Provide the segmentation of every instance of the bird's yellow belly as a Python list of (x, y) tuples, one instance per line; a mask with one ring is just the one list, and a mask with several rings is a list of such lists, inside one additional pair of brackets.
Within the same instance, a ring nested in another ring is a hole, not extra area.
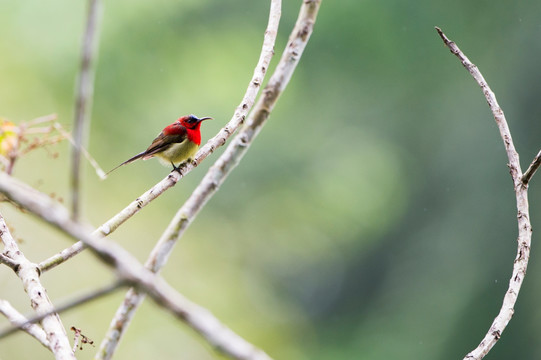
[(200, 146), (196, 144), (187, 139), (180, 143), (175, 144), (171, 145), (168, 149), (156, 155), (163, 164), (167, 166), (171, 166), (171, 163), (175, 164), (179, 164), (189, 159), (193, 158), (199, 147)]

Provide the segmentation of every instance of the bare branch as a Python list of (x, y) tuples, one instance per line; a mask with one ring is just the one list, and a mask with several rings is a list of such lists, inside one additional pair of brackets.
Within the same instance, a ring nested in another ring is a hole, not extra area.
[[(232, 119), (211, 139), (198, 151), (194, 158), (194, 162), (190, 164), (184, 164), (181, 176), (177, 171), (173, 172), (118, 213), (102, 225), (93, 234), (97, 236), (106, 236), (116, 230), (119, 226), (168, 189), (174, 185), (217, 148), (224, 145), (227, 140), (239, 127), (244, 121), (248, 113), (252, 108), (274, 53), (274, 48), (281, 11), (281, 1), (272, 0), (268, 26), (265, 32), (262, 49), (251, 80), (241, 102), (236, 109)], [(78, 242), (47, 259), (40, 263), (40, 269), (44, 272), (49, 270), (81, 252), (84, 248), (82, 243)]]
[(522, 178), (522, 182), (524, 185), (528, 185), (531, 179), (541, 164), (541, 150), (540, 150), (532, 162), (529, 167), (525, 172)]
[[(54, 311), (53, 305), (47, 295), (47, 291), (41, 284), (37, 265), (29, 261), (19, 249), (8, 228), (2, 215), (0, 213), (0, 238), (4, 245), (4, 255), (10, 258), (18, 264), (16, 273), (21, 280), (25, 291), (30, 298), (32, 307), (38, 315), (47, 314), (41, 321), (43, 329), (47, 335), (51, 350), (57, 359), (75, 359), (66, 332), (58, 315)], [(1, 178), (10, 178), (7, 174), (0, 173)]]
[[(106, 178), (105, 172), (103, 170), (99, 165), (96, 160), (92, 157), (85, 147), (81, 145), (80, 150), (90, 164), (94, 169), (98, 177), (103, 180)], [(54, 122), (53, 126), (61, 135), (62, 137), (67, 139), (75, 148), (76, 143), (75, 141), (69, 132), (68, 132), (62, 127), (60, 123)]]
[(35, 324), (29, 324), (27, 318), (16, 310), (7, 300), (0, 300), (0, 313), (4, 315), (8, 319), (12, 325), (19, 327), (39, 341), (44, 347), (51, 348), (45, 332), (41, 327)]
[(89, 126), (94, 84), (94, 73), (93, 69), (95, 56), (98, 45), (99, 24), (102, 12), (102, 5), (101, 0), (89, 0), (86, 26), (83, 41), (81, 56), (81, 64), (78, 87), (76, 97), (74, 127), (74, 146), (72, 156), (72, 177), (71, 181), (72, 191), (72, 215), (75, 220), (79, 217), (80, 207), (80, 182), (81, 152), (84, 145), (84, 138)]
[(82, 295), (75, 298), (62, 305), (58, 306), (48, 312), (30, 318), (17, 324), (13, 324), (14, 326), (0, 331), (0, 339), (9, 336), (17, 331), (33, 324), (52, 314), (59, 314), (66, 311), (83, 304), (97, 299), (108, 294), (122, 286), (126, 286), (123, 281), (116, 281), (111, 284)]
[(0, 254), (0, 262), (9, 267), (14, 271), (16, 272), (18, 268), (19, 264), (15, 261), (13, 260), (9, 257), (3, 254)]
[[(494, 320), (490, 328), (477, 348), (468, 354), (464, 359), (481, 359), (488, 353), (498, 340), (509, 322), (514, 312), (514, 308), (527, 268), (530, 252), (532, 230), (529, 217), (529, 209), (527, 193), (527, 182), (523, 177), (518, 154), (515, 149), (509, 128), (503, 112), (498, 104), (494, 94), (478, 69), (462, 52), (455, 43), (448, 39), (440, 28), (436, 27), (437, 32), (451, 52), (457, 56), (465, 67), (481, 87), (499, 129), (508, 157), (510, 173), (513, 180), (517, 206), (518, 234), (518, 248), (508, 289), (504, 297), (502, 306), (499, 313)], [(532, 164), (532, 170), (527, 179), (528, 181), (537, 167)]]
[(509, 166), (512, 178), (516, 186), (518, 186), (520, 182), (520, 177), (518, 173), (520, 169), (519, 155), (516, 151), (512, 140), (510, 131), (506, 120), (504, 114), (497, 101), (495, 95), (478, 69), (462, 52), (455, 43), (448, 39), (438, 27), (436, 27), (438, 33), (452, 53), (457, 56), (465, 67), (480, 86), (484, 94), (488, 104), (492, 112), (506, 149), (509, 161)]
[[(184, 205), (179, 210), (158, 242), (144, 265), (156, 273), (164, 266), (175, 244), (205, 204), (214, 194), (229, 174), (239, 162), (256, 135), (258, 130), (263, 126), (280, 94), (287, 85), (296, 66), (310, 37), (319, 7), (320, 1), (305, 2), (301, 8), (298, 18), (282, 57), (264, 92), (264, 96), (260, 98), (248, 119), (247, 124), (235, 137), (225, 151), (210, 169)], [(110, 328), (101, 346), (98, 359), (109, 359), (138, 307), (144, 299), (144, 295), (134, 289), (130, 289), (111, 322)]]
[[(133, 256), (118, 245), (107, 241), (101, 240), (89, 234), (87, 228), (73, 221), (65, 208), (51, 201), (49, 197), (34, 190), (31, 194), (25, 191), (26, 186), (5, 174), (0, 172), (0, 191), (13, 201), (73, 238), (82, 241), (101, 261), (114, 269), (118, 277), (123, 281), (145, 292), (157, 303), (194, 329), (211, 344), (226, 355), (235, 359), (266, 360), (270, 359), (264, 352), (250, 344), (224, 325), (207, 310), (185, 298), (162, 279), (142, 266)], [(37, 275), (37, 267), (34, 265), (34, 270)]]

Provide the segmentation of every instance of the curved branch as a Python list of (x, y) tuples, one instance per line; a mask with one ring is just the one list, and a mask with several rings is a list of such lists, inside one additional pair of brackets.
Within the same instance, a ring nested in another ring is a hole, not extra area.
[[(247, 121), (246, 125), (235, 137), (224, 152), (210, 169), (183, 206), (178, 211), (154, 248), (144, 265), (156, 274), (165, 265), (174, 245), (180, 238), (205, 204), (215, 193), (230, 173), (240, 161), (259, 130), (264, 124), (264, 120), (268, 117), (281, 92), (285, 89), (310, 37), (321, 0), (304, 3), (283, 55), (267, 86), (264, 90), (264, 94), (255, 106)], [(101, 345), (97, 359), (109, 359), (137, 309), (144, 299), (144, 294), (132, 288), (127, 293), (124, 300), (116, 312), (104, 341)]]
[(532, 230), (529, 217), (529, 207), (527, 193), (529, 180), (537, 167), (533, 167), (527, 178), (523, 178), (519, 160), (519, 156), (514, 146), (509, 128), (503, 112), (499, 105), (493, 92), (478, 69), (464, 54), (455, 43), (448, 39), (441, 29), (436, 26), (436, 30), (449, 50), (459, 58), (463, 65), (470, 73), (482, 89), (500, 132), (507, 153), (509, 170), (513, 181), (517, 208), (518, 232), (518, 248), (508, 289), (504, 297), (502, 307), (485, 336), (477, 348), (466, 355), (465, 359), (482, 359), (496, 343), (509, 322), (514, 312), (514, 308), (527, 268), (530, 252)]

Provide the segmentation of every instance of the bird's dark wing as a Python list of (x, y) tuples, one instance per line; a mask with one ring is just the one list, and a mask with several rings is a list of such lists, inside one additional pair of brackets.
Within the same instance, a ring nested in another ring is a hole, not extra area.
[[(141, 158), (146, 159), (162, 151), (165, 151), (171, 145), (175, 143), (180, 143), (184, 141), (187, 137), (186, 132), (186, 128), (178, 123), (173, 123), (165, 128), (153, 141), (149, 147), (144, 151), (136, 155), (125, 161), (113, 169), (109, 171), (106, 175), (107, 175), (118, 168), (126, 164), (128, 164), (136, 160)], [(165, 135), (166, 129), (169, 135)]]
[(151, 156), (157, 153), (167, 150), (172, 144), (184, 142), (183, 141), (187, 138), (185, 128), (181, 127), (185, 130), (181, 134), (169, 135), (165, 135), (164, 132), (160, 133), (153, 141), (152, 143), (147, 149), (144, 153), (144, 156)]

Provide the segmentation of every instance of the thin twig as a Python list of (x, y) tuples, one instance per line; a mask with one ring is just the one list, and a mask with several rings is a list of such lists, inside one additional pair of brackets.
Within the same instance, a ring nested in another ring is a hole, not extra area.
[(25, 316), (20, 313), (6, 300), (0, 300), (0, 313), (4, 315), (10, 322), (10, 323), (18, 328), (22, 328), (26, 332), (40, 342), (44, 347), (50, 348), (50, 344), (48, 340), (45, 331), (41, 327), (37, 325), (32, 323), (28, 324), (28, 320)]
[[(280, 11), (276, 11), (276, 5), (273, 5), (269, 18), (269, 24), (266, 29), (260, 57), (254, 71), (252, 78), (242, 99), (233, 116), (225, 126), (196, 153), (193, 163), (185, 164), (182, 168), (182, 175), (175, 171), (171, 173), (94, 231), (94, 235), (104, 237), (110, 234), (132, 216), (178, 182), (184, 176), (192, 170), (208, 156), (218, 148), (224, 145), (229, 137), (242, 125), (248, 113), (252, 108), (274, 53), (274, 47), (280, 15)], [(81, 252), (84, 248), (82, 243), (78, 242), (43, 261), (39, 265), (42, 272), (48, 271)]]
[(32, 126), (44, 123), (56, 121), (58, 117), (57, 114), (53, 113), (54, 114), (50, 114), (38, 117), (31, 120), (27, 123), (28, 126)]
[(527, 185), (537, 166), (531, 166), (532, 170), (526, 181), (522, 174), (518, 154), (515, 149), (509, 128), (503, 112), (499, 105), (493, 92), (478, 69), (464, 54), (455, 43), (448, 39), (440, 28), (436, 27), (436, 30), (449, 50), (459, 58), (463, 65), (470, 73), (482, 89), (493, 115), (502, 137), (509, 161), (508, 165), (514, 185), (517, 207), (518, 233), (518, 248), (508, 289), (504, 297), (502, 306), (499, 313), (494, 320), (490, 328), (477, 348), (466, 355), (465, 359), (482, 359), (496, 343), (509, 322), (514, 312), (514, 307), (526, 273), (530, 252), (532, 230), (529, 217), (529, 209), (527, 193), (528, 187)]
[[(28, 295), (31, 301), (31, 306), (38, 315), (45, 315), (41, 321), (43, 329), (47, 335), (47, 339), (50, 345), (49, 347), (57, 359), (66, 359), (75, 360), (65, 329), (58, 315), (54, 312), (54, 308), (50, 300), (47, 295), (47, 291), (42, 285), (40, 281), (37, 265), (29, 261), (18, 247), (10, 232), (2, 215), (0, 213), (0, 238), (4, 245), (4, 254), (18, 264), (16, 268), (18, 276), (21, 280), (25, 291)], [(0, 173), (1, 178), (12, 179), (4, 173)], [(1, 181), (3, 186), (5, 181)]]
[(79, 296), (69, 301), (62, 305), (55, 307), (48, 312), (36, 316), (30, 317), (23, 322), (18, 323), (13, 326), (0, 331), (0, 339), (8, 336), (18, 331), (19, 330), (36, 323), (48, 316), (54, 314), (59, 314), (78, 306), (102, 297), (125, 285), (125, 282), (117, 280), (111, 284), (105, 286), (101, 288), (93, 290), (88, 293)]
[(529, 167), (528, 168), (525, 172), (522, 178), (522, 183), (525, 185), (529, 184), (530, 181), (532, 177), (535, 173), (541, 164), (541, 150), (540, 150), (533, 160)]
[[(94, 169), (97, 175), (100, 179), (104, 180), (106, 177), (105, 173), (94, 158), (93, 158), (83, 145), (80, 148), (81, 152)], [(56, 130), (74, 146), (76, 144), (73, 138), (60, 124), (55, 122), (53, 126)]]
[[(234, 359), (259, 360), (266, 360), (270, 359), (264, 352), (246, 341), (224, 325), (206, 309), (190, 301), (180, 294), (161, 278), (147, 269), (132, 255), (117, 244), (100, 239), (91, 235), (87, 228), (72, 220), (67, 210), (60, 205), (55, 203), (46, 195), (35, 190), (31, 192), (26, 191), (27, 186), (3, 173), (0, 173), (0, 191), (13, 201), (73, 238), (82, 241), (99, 260), (114, 269), (120, 280), (145, 292), (158, 304), (194, 329), (212, 345), (226, 355)], [(33, 268), (37, 274), (37, 267)]]
[(99, 34), (99, 27), (102, 11), (102, 5), (101, 0), (89, 0), (87, 18), (81, 53), (81, 65), (75, 105), (74, 134), (74, 144), (72, 156), (72, 174), (71, 178), (72, 202), (72, 215), (74, 219), (78, 219), (80, 211), (80, 186), (81, 150), (84, 146), (85, 135), (89, 126), (94, 84), (94, 73), (93, 69), (98, 46)]
[[(85, 344), (89, 344), (93, 346), (94, 346), (94, 341), (89, 338), (83, 334), (82, 334), (81, 330), (73, 326), (69, 329), (73, 331), (74, 331), (75, 335), (74, 336), (74, 340), (73, 351), (75, 352), (78, 347), (81, 351), (83, 349), (83, 345)], [(79, 343), (79, 339), (80, 341), (80, 346)]]
[[(321, 1), (304, 2), (283, 55), (262, 96), (254, 108), (247, 121), (247, 125), (241, 129), (224, 152), (210, 169), (184, 205), (179, 210), (154, 248), (144, 266), (157, 273), (165, 264), (175, 244), (202, 208), (217, 190), (229, 174), (239, 162), (256, 135), (259, 129), (263, 126), (280, 94), (286, 86), (297, 64), (310, 37)], [(143, 294), (134, 289), (130, 289), (111, 322), (110, 327), (98, 354), (97, 359), (109, 359), (137, 309), (144, 298)]]
[(76, 327), (71, 327), (71, 331), (72, 329), (75, 333), (74, 338), (74, 342), (72, 350), (75, 353), (77, 349), (79, 344), (78, 344), (81, 333), (80, 329), (74, 328)]

